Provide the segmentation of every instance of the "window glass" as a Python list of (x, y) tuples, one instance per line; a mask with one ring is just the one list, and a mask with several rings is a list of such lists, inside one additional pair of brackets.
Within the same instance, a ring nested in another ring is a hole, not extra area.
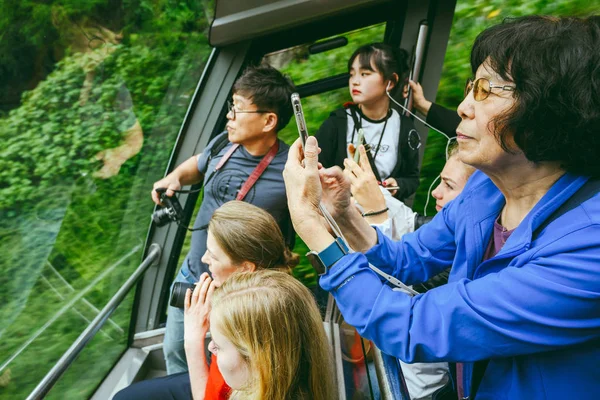
[(314, 43), (305, 44), (266, 55), (264, 60), (284, 73), (290, 75), (296, 85), (300, 85), (320, 79), (348, 72), (347, 63), (350, 57), (355, 50), (362, 45), (374, 42), (383, 42), (385, 30), (385, 23), (375, 25), (371, 26), (321, 40), (315, 43), (324, 42), (339, 37), (345, 37), (349, 42), (344, 46), (320, 53), (314, 54), (309, 54), (309, 46)]
[[(383, 41), (386, 24), (382, 23), (350, 32), (332, 38), (342, 36), (347, 38), (349, 42), (346, 46), (321, 53), (312, 55), (307, 54), (310, 43), (286, 49), (265, 55), (262, 60), (291, 77), (296, 85), (312, 82), (321, 79), (347, 72), (347, 62), (353, 52), (361, 45), (373, 42)], [(341, 107), (345, 102), (352, 101), (347, 87), (303, 98), (302, 102), (309, 134), (314, 135), (320, 126), (334, 109)], [(294, 251), (301, 255), (301, 262), (293, 271), (294, 275), (309, 287), (316, 287), (316, 275), (304, 255), (308, 250), (305, 244), (297, 236)], [(288, 144), (292, 144), (298, 136), (295, 120), (293, 116), (288, 125), (278, 134), (281, 139)], [(179, 259), (178, 266), (182, 264), (189, 250), (191, 241), (191, 233), (188, 232)], [(194, 221), (201, 202), (200, 198), (196, 204), (195, 214), (190, 221)], [(317, 42), (318, 43), (331, 38), (327, 38)], [(180, 271), (177, 267), (175, 274)]]
[[(149, 196), (151, 185), (163, 175), (177, 134), (211, 49), (206, 42), (211, 6), (195, 1), (135, 0), (51, 1), (39, 2), (8, 2), (2, 5), (0, 56), (0, 184), (0, 271), (0, 399), (25, 398), (112, 297), (140, 263), (153, 205)], [(50, 394), (49, 398), (87, 399), (126, 347), (133, 298), (130, 294)]]
[[(308, 44), (286, 49), (266, 55), (263, 60), (291, 77), (296, 85), (304, 84), (348, 72), (347, 67), (348, 60), (354, 51), (362, 45), (370, 43), (383, 41), (385, 30), (385, 24), (383, 23), (343, 34), (335, 37), (344, 37), (348, 38), (348, 44), (342, 47), (312, 55), (308, 55)], [(302, 98), (302, 104), (308, 131), (310, 135), (314, 135), (320, 126), (327, 118), (331, 112), (340, 107), (346, 102), (351, 101), (351, 97), (347, 86), (339, 89)], [(317, 276), (312, 267), (304, 255), (309, 251), (301, 239), (297, 236), (294, 251), (300, 255), (300, 263), (293, 271), (294, 275), (309, 287), (314, 288), (317, 284)], [(292, 117), (291, 121), (284, 129), (279, 132), (279, 136), (284, 142), (291, 144), (299, 137), (294, 117)], [(327, 38), (318, 42), (322, 42), (332, 38)]]
[(373, 358), (373, 346), (371, 341), (360, 337), (356, 329), (343, 321), (340, 326), (340, 338), (342, 357), (342, 365), (347, 399), (380, 399), (380, 391)]

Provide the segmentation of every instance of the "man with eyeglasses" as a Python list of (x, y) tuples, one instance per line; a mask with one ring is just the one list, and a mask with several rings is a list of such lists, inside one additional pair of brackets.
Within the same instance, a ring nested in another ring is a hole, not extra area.
[[(226, 130), (212, 140), (201, 154), (192, 157), (180, 165), (172, 172), (154, 184), (151, 197), (155, 203), (160, 204), (157, 188), (167, 188), (166, 195), (171, 196), (183, 186), (203, 182), (204, 186), (203, 201), (194, 224), (190, 250), (174, 282), (196, 283), (203, 272), (209, 272), (208, 266), (200, 260), (206, 251), (207, 225), (214, 211), (225, 202), (233, 200), (247, 201), (270, 212), (278, 222), (289, 246), (293, 247), (295, 235), (290, 222), (282, 173), (287, 157), (289, 146), (277, 138), (277, 133), (286, 126), (292, 115), (290, 96), (296, 90), (291, 80), (272, 67), (264, 66), (247, 68), (233, 86), (233, 101), (229, 103)], [(167, 324), (163, 348), (168, 374), (188, 371), (184, 348), (183, 310), (169, 306)]]

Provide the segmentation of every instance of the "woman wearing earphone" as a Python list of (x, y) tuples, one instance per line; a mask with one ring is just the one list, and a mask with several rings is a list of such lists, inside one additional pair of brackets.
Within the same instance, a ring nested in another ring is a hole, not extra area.
[(404, 91), (409, 71), (407, 51), (381, 43), (373, 43), (361, 47), (355, 51), (348, 61), (349, 79), (349, 88), (353, 103), (347, 103), (345, 107), (332, 112), (330, 116), (321, 126), (316, 135), (321, 148), (319, 160), (325, 168), (337, 165), (343, 168), (343, 160), (349, 156), (348, 149), (349, 144), (359, 145), (360, 130), (364, 135), (364, 143), (370, 144), (375, 167), (374, 173), (382, 184), (391, 188), (390, 192), (400, 200), (406, 199), (416, 191), (419, 181), (418, 152), (420, 145), (420, 138), (411, 119), (401, 115), (390, 107), (390, 98), (400, 90)]

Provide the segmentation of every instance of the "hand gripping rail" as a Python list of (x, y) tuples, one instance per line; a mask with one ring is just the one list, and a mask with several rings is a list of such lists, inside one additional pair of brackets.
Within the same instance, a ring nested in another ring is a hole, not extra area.
[(75, 341), (27, 398), (27, 400), (35, 400), (42, 399), (52, 388), (89, 342), (104, 325), (129, 292), (150, 266), (160, 259), (161, 249), (158, 244), (152, 244), (146, 257), (135, 271), (88, 326)]

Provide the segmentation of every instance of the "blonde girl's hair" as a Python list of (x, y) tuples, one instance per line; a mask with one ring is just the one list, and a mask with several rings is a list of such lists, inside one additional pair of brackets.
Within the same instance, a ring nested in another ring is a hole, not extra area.
[(211, 320), (237, 349), (247, 363), (251, 374), (251, 379), (244, 388), (233, 392), (231, 399), (272, 400), (295, 399), (329, 400), (337, 398), (333, 366), (332, 354), (315, 300), (307, 288), (290, 275), (279, 271), (262, 270), (255, 272), (235, 273), (213, 294)]
[(207, 227), (220, 246), (235, 264), (240, 264), (245, 261), (249, 261), (255, 264), (258, 269), (280, 269), (288, 272), (299, 263), (299, 258), (297, 254), (293, 253), (287, 248), (281, 231), (273, 216), (263, 209), (248, 203), (234, 200), (224, 204), (215, 211)]

